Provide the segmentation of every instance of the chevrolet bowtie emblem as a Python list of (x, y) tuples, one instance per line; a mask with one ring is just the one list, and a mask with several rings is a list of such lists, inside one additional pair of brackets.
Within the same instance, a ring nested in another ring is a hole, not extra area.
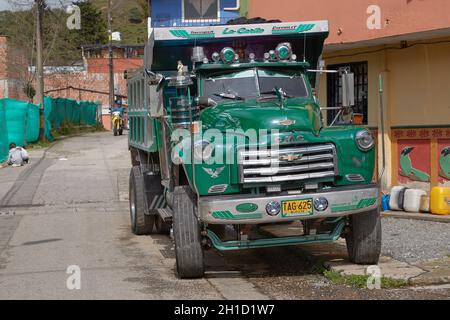
[(283, 161), (287, 161), (290, 162), (298, 160), (301, 158), (301, 155), (296, 155), (293, 154), (289, 155), (284, 155), (279, 158)]
[(288, 126), (295, 124), (296, 122), (295, 120), (287, 119), (283, 120), (281, 120), (277, 122), (281, 125)]

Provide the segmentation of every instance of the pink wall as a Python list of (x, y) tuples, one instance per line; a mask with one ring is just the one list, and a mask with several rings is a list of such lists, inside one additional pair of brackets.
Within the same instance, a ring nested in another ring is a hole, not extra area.
[[(328, 44), (346, 43), (424, 31), (437, 29), (450, 28), (450, 0), (324, 0), (250, 0), (248, 17), (262, 17), (268, 19), (278, 19), (285, 21), (330, 20), (330, 36), (327, 41)], [(367, 10), (370, 5), (378, 5), (381, 10), (381, 30), (368, 30), (367, 25), (368, 15)], [(341, 28), (342, 34), (338, 34)]]

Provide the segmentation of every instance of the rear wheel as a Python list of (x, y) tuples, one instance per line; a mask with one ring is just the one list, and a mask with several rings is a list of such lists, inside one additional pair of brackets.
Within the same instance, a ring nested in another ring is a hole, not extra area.
[(131, 169), (129, 181), (129, 199), (130, 207), (131, 229), (134, 234), (139, 235), (150, 234), (152, 233), (155, 221), (155, 215), (146, 215), (145, 212), (147, 204), (145, 194), (145, 190), (144, 179), (141, 173), (139, 166), (136, 166)]
[(179, 186), (175, 188), (174, 195), (173, 228), (175, 247), (177, 274), (180, 278), (198, 278), (204, 276), (203, 251), (201, 244), (200, 229), (199, 223), (195, 214), (195, 203), (193, 194), (189, 186)]
[(346, 237), (347, 249), (350, 261), (357, 264), (376, 264), (378, 263), (381, 251), (381, 238), (382, 236), (381, 221), (379, 209), (375, 209), (368, 212), (356, 214), (350, 217), (350, 231)]
[(117, 136), (118, 134), (118, 130), (116, 125), (114, 125), (113, 132), (114, 136)]

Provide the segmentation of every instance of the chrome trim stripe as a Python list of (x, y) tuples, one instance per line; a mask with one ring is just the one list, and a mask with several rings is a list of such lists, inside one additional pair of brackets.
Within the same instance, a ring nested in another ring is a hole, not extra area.
[[(365, 212), (376, 209), (379, 205), (379, 189), (377, 185), (365, 185), (358, 188), (352, 188), (344, 187), (341, 189), (336, 188), (332, 190), (315, 193), (308, 193), (292, 195), (285, 194), (281, 195), (237, 195), (200, 197), (198, 202), (199, 216), (201, 221), (211, 224), (252, 224), (275, 223), (286, 221), (290, 221), (345, 216)], [(325, 197), (329, 202), (329, 206), (325, 211), (321, 212), (314, 211), (314, 215), (308, 216), (299, 216), (287, 218), (283, 218), (280, 214), (274, 217), (268, 215), (265, 211), (266, 204), (272, 201), (276, 201), (299, 200), (309, 198), (315, 199), (319, 197)], [(259, 209), (257, 210), (263, 214), (262, 219), (253, 219), (242, 221), (218, 220), (213, 217), (212, 213), (218, 211), (230, 211), (233, 215), (238, 216), (243, 213), (238, 212), (235, 208), (241, 204), (250, 203), (257, 205)], [(377, 199), (373, 204), (360, 208), (356, 206), (362, 199)], [(332, 207), (345, 207), (346, 209), (332, 212)]]
[(282, 173), (302, 172), (323, 169), (327, 169), (334, 168), (334, 164), (331, 162), (326, 163), (316, 163), (296, 166), (276, 167), (258, 168), (254, 168), (244, 169), (244, 175), (250, 174), (255, 175), (255, 174), (264, 175), (274, 175)]
[(277, 157), (280, 155), (295, 153), (300, 153), (304, 154), (331, 151), (334, 149), (334, 145), (330, 144), (323, 144), (325, 145), (310, 146), (306, 147), (294, 148), (284, 149), (270, 150), (248, 151), (241, 151), (242, 157)]
[(245, 178), (244, 176), (244, 183), (264, 183), (281, 182), (295, 180), (304, 180), (321, 178), (330, 177), (334, 177), (336, 172), (332, 171), (327, 171), (325, 172), (308, 173), (302, 174), (291, 175), (275, 176), (265, 177)]

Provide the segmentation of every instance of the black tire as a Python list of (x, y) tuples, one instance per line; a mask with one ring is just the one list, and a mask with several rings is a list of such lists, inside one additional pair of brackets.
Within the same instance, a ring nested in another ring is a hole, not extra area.
[(116, 126), (114, 126), (113, 131), (114, 136), (117, 136), (118, 135), (118, 131)]
[(199, 278), (204, 276), (203, 251), (201, 243), (200, 227), (195, 212), (195, 203), (193, 194), (189, 186), (177, 186), (174, 191), (173, 230), (175, 247), (177, 274), (179, 278)]
[(381, 251), (381, 240), (382, 236), (381, 221), (379, 209), (374, 209), (374, 210), (364, 213), (355, 214), (350, 217), (350, 230), (346, 237), (347, 249), (350, 261), (357, 264), (376, 264), (378, 263)]
[(155, 227), (156, 233), (161, 234), (169, 234), (170, 232), (171, 224), (167, 222), (164, 222), (162, 218), (158, 215), (157, 215), (155, 219)]
[(123, 130), (121, 127), (118, 131), (118, 133), (120, 136), (123, 135)]
[(152, 233), (155, 221), (155, 215), (146, 215), (145, 212), (147, 204), (145, 194), (144, 179), (141, 173), (139, 166), (136, 166), (131, 169), (129, 183), (129, 199), (130, 207), (131, 229), (134, 234), (139, 235), (150, 234)]

